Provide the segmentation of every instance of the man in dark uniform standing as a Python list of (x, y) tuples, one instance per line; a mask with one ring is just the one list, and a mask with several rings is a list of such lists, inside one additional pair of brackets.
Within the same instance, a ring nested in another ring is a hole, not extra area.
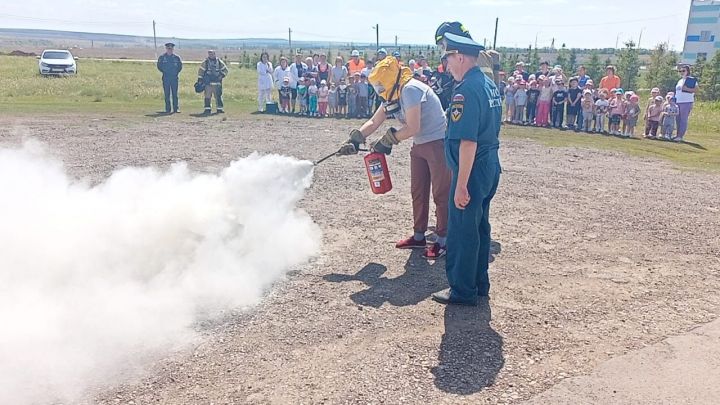
[(172, 111), (179, 114), (178, 85), (178, 76), (182, 69), (182, 61), (180, 57), (174, 53), (175, 43), (170, 42), (165, 44), (166, 52), (159, 57), (157, 63), (157, 69), (163, 74), (162, 76), (165, 104), (165, 113), (171, 113), (171, 96), (172, 98)]
[(485, 75), (477, 65), (480, 52), (485, 48), (473, 40), (468, 31), (458, 22), (441, 24), (436, 33), (436, 42), (447, 56), (449, 71), (457, 83), (455, 87), (448, 111), (448, 126), (445, 139), (445, 151), (447, 163), (452, 171), (449, 211), (448, 247), (446, 263), (446, 272), (451, 289), (433, 294), (433, 300), (445, 304), (477, 305), (478, 297), (488, 297), (490, 285), (488, 274), (490, 240), (489, 206), (498, 186), (501, 169), (498, 154), (502, 109), (500, 94), (494, 82)]
[(436, 80), (433, 89), (440, 99), (443, 109), (446, 110), (449, 106), (454, 86), (454, 82), (451, 74), (447, 70), (447, 56), (443, 56), (441, 60), (443, 70), (439, 69), (432, 75)]

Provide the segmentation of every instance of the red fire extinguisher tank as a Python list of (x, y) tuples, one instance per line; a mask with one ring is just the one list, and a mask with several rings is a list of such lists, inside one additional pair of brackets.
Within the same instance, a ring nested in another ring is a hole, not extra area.
[(385, 155), (378, 152), (373, 152), (364, 157), (365, 164), (372, 192), (376, 194), (383, 194), (389, 192), (392, 188), (392, 183)]

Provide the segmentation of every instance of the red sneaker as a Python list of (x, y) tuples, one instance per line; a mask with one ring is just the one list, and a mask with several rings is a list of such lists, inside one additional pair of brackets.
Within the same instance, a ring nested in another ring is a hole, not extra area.
[(430, 260), (436, 260), (445, 256), (447, 252), (447, 248), (442, 246), (438, 243), (434, 243), (426, 247), (423, 253), (423, 258)]
[(416, 239), (412, 236), (407, 239), (403, 240), (396, 243), (396, 248), (401, 249), (421, 249), (426, 247), (426, 239), (424, 238), (420, 241), (414, 240)]

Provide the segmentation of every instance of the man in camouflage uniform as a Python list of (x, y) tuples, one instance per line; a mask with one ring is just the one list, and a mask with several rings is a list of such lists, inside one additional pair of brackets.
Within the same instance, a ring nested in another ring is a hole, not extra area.
[(224, 113), (224, 109), (222, 95), (222, 80), (228, 75), (228, 69), (225, 63), (221, 59), (217, 58), (216, 54), (214, 50), (209, 50), (207, 58), (202, 63), (198, 71), (198, 82), (205, 83), (204, 100), (204, 114), (211, 114), (211, 99), (214, 94), (216, 103), (216, 109), (218, 114)]

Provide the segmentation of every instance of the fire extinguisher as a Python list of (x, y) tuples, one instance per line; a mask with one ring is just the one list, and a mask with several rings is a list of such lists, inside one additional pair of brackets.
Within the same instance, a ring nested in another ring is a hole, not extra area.
[(372, 152), (364, 157), (364, 160), (368, 177), (370, 182), (371, 189), (374, 194), (384, 194), (388, 192), (392, 189), (392, 184), (387, 162), (384, 154), (377, 152)]

